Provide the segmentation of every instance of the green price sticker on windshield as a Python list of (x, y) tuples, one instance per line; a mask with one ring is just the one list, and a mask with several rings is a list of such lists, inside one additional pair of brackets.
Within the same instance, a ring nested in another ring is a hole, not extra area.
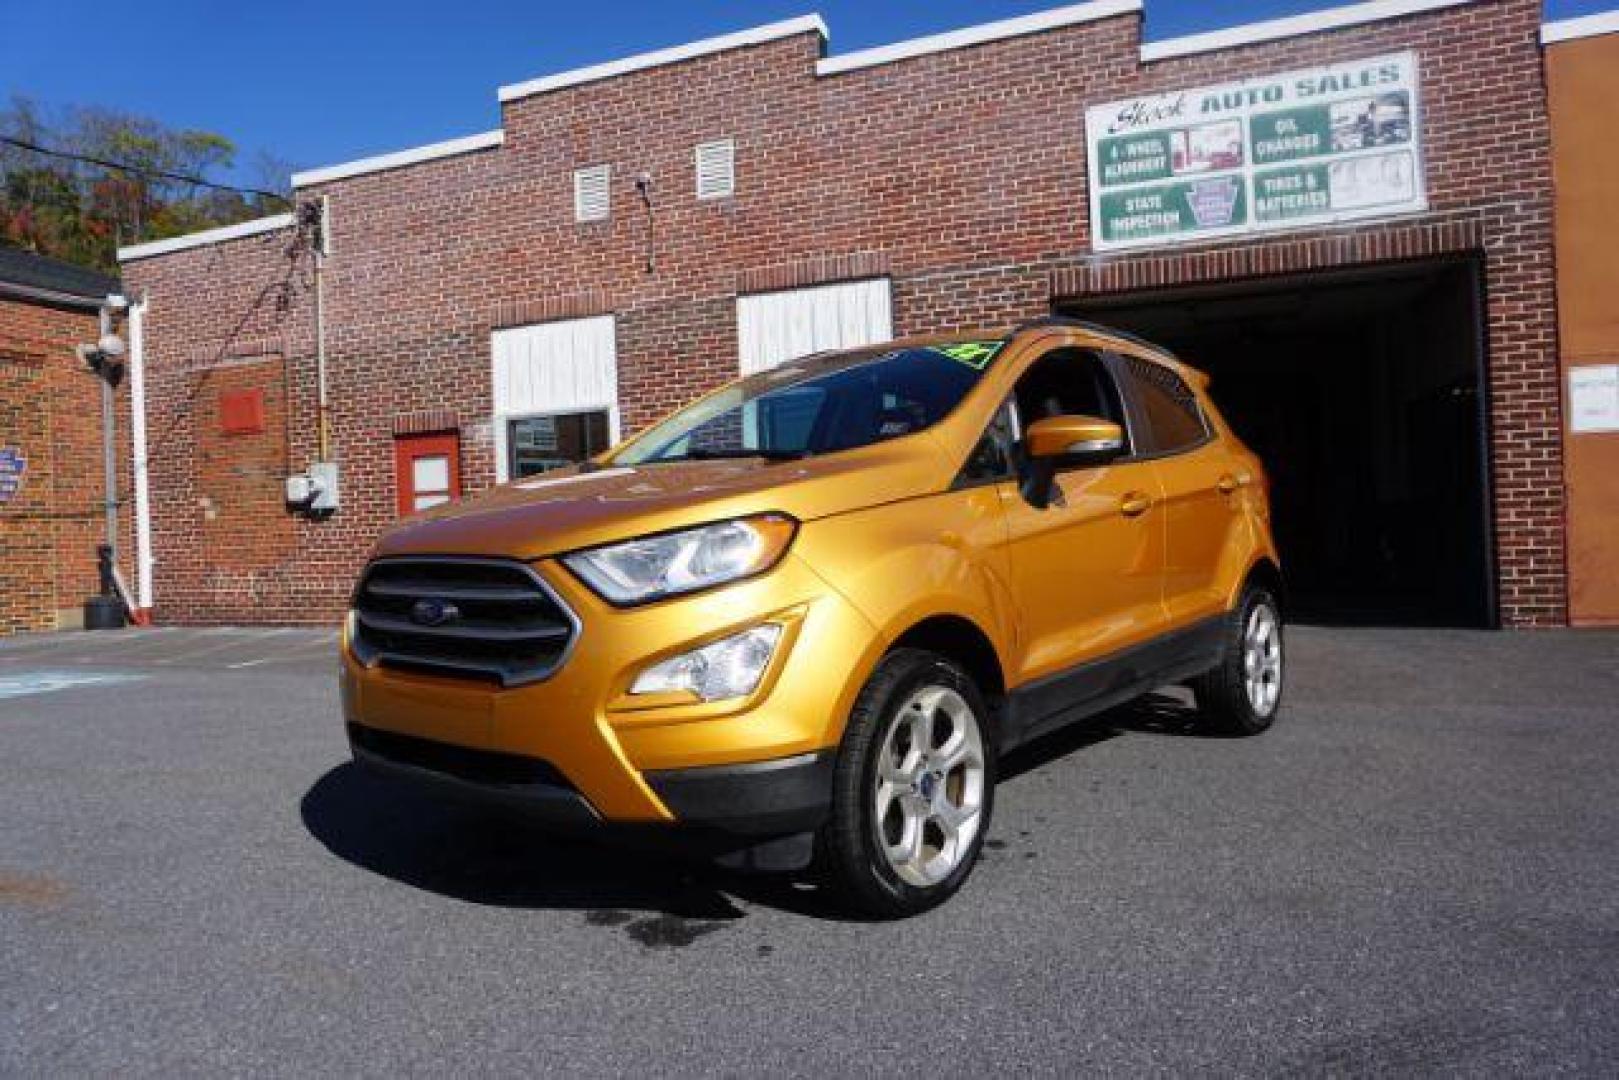
[(1004, 341), (992, 342), (963, 342), (942, 346), (931, 347), (931, 350), (976, 370), (982, 370), (1002, 348)]

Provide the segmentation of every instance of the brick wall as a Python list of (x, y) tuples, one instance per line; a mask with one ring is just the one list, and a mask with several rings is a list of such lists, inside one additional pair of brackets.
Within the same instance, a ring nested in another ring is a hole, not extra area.
[[(9, 502), (0, 503), (0, 635), (21, 631), (47, 630), (78, 623), (83, 601), (99, 589), (95, 549), (105, 536), (100, 384), (83, 368), (72, 349), (77, 344), (94, 341), (99, 331), (96, 314), (79, 309), (0, 297), (0, 447), (16, 447), (26, 455), (27, 465), (20, 489)], [(119, 423), (127, 425), (127, 391), (119, 390)], [(120, 494), (128, 493), (129, 479), (126, 456), (121, 461)], [(129, 560), (123, 560), (127, 578)]]
[[(270, 234), (129, 263), (125, 281), (149, 295), (154, 426), (169, 426), (173, 453), (154, 463), (160, 616), (179, 620), (333, 618), (368, 545), (393, 517), (392, 433), (401, 416), (450, 411), (462, 424), (464, 485), (471, 491), (493, 482), (489, 332), (499, 325), (612, 311), (618, 317), (619, 387), (626, 432), (734, 374), (736, 293), (884, 272), (892, 278), (897, 333), (1002, 325), (1044, 312), (1062, 295), (1312, 268), (1322, 259), (1359, 262), (1416, 257), (1437, 244), (1485, 253), (1496, 512), (1504, 618), (1515, 626), (1562, 622), (1565, 595), (1545, 109), (1537, 33), (1541, 8), (1530, 0), (1483, 0), (1477, 4), (1312, 36), (1142, 66), (1137, 17), (1125, 16), (829, 76), (815, 75), (819, 38), (810, 33), (516, 100), (503, 106), (503, 146), (330, 182), (305, 194), (330, 196), (334, 246), (326, 281), (335, 430), (343, 471), (344, 509), (324, 523), (266, 515), (265, 528), (290, 528), (293, 558), (270, 553), (232, 572), (255, 583), (251, 611), (230, 599), (196, 541), (200, 498), (189, 387), (240, 346), (284, 357), (288, 462), (299, 468), (313, 459), (314, 395), (308, 259), (289, 255), (291, 233)], [(1419, 52), (1432, 213), (1415, 220), (1152, 255), (1100, 258), (1089, 253), (1083, 117), (1086, 105), (1130, 95), (1409, 49)], [(718, 201), (694, 199), (693, 146), (723, 136), (736, 140), (738, 194)], [(603, 162), (612, 166), (612, 218), (583, 226), (572, 221), (572, 170)], [(633, 184), (642, 171), (653, 177), (653, 230)]]

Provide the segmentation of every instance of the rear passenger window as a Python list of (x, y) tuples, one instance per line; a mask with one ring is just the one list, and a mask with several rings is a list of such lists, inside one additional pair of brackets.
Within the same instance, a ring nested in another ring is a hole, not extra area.
[(1195, 396), (1181, 377), (1167, 367), (1133, 356), (1124, 356), (1124, 365), (1148, 429), (1140, 440), (1144, 445), (1137, 452), (1169, 453), (1195, 446), (1208, 438), (1208, 428)]

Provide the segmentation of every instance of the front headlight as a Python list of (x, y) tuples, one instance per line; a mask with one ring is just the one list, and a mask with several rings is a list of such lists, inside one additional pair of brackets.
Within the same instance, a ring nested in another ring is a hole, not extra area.
[(593, 548), (564, 556), (562, 562), (601, 596), (616, 605), (630, 605), (695, 591), (753, 576), (772, 568), (787, 550), (796, 529), (796, 521), (782, 514), (765, 514)]

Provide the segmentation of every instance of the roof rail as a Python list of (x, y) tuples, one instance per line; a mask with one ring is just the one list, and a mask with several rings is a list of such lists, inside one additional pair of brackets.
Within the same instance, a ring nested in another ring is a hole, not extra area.
[(1131, 332), (1091, 321), (1063, 315), (1047, 315), (1028, 320), (1016, 326), (1013, 333), (1045, 327), (1061, 327), (1089, 331), (1129, 342), (1167, 357), (1178, 362), (1182, 362), (1171, 350)]

